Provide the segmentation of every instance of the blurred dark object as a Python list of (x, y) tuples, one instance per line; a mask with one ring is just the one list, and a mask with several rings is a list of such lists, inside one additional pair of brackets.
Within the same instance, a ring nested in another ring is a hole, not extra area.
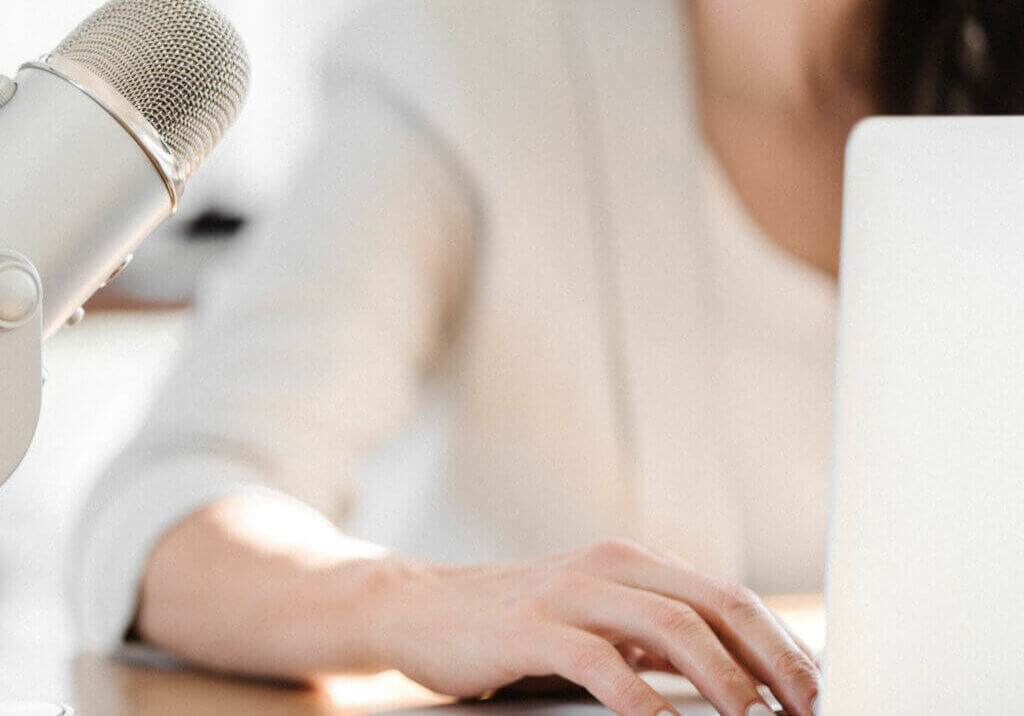
[(527, 677), (492, 692), (484, 698), (490, 701), (499, 701), (529, 699), (570, 699), (575, 700), (587, 698), (592, 698), (587, 690), (572, 682), (557, 676), (546, 676), (542, 677)]
[[(565, 700), (569, 701), (594, 700), (588, 691), (572, 682), (556, 676), (527, 677), (499, 689), (485, 696), (483, 700), (501, 702), (513, 702), (519, 700)], [(786, 712), (779, 707), (773, 711), (779, 716), (789, 716)]]
[(86, 314), (107, 311), (164, 311), (182, 309), (189, 306), (189, 302), (185, 300), (159, 300), (117, 293), (112, 291), (100, 290), (84, 306)]
[(108, 287), (98, 292), (86, 305), (86, 310), (134, 310), (147, 309), (164, 310), (189, 306), (195, 295), (198, 287), (212, 267), (229, 260), (235, 247), (242, 243), (242, 236), (254, 223), (245, 212), (214, 205), (192, 215), (180, 216), (167, 222), (153, 238), (139, 247), (130, 267)]
[(214, 208), (204, 211), (190, 221), (185, 227), (183, 233), (188, 241), (197, 242), (230, 240), (236, 237), (244, 227), (246, 223), (246, 219), (238, 214)]
[(88, 302), (87, 311), (109, 310), (174, 309), (190, 305), (199, 284), (213, 267), (230, 261), (236, 247), (243, 243), (242, 237), (255, 223), (249, 213), (232, 206), (230, 202), (207, 204), (203, 210), (179, 216), (166, 223), (151, 239), (139, 247), (129, 269)]
[(875, 55), (874, 87), (879, 109), (885, 114), (997, 114), (1019, 114), (1024, 112), (1024, 54), (1019, 49), (1024, 32), (1024, 3), (1017, 0), (876, 0), (878, 31)]

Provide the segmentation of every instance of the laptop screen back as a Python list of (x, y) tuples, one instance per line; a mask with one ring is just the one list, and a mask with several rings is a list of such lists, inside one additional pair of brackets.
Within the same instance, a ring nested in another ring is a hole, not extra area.
[(873, 119), (859, 126), (848, 145), (841, 282), (836, 448), (827, 597), (829, 613), (825, 715), (1015, 713), (1024, 709), (1024, 355), (1024, 119), (1008, 118)]

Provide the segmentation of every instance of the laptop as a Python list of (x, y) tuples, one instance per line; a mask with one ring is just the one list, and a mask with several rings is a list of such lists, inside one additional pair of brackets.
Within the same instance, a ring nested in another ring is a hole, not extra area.
[(841, 274), (835, 458), (827, 587), (828, 639), (823, 716), (902, 714), (1024, 714), (1024, 118), (905, 118), (869, 120), (859, 125), (848, 143)]
[[(827, 588), (828, 636), (822, 716), (917, 716), (1024, 713), (1024, 118), (879, 118), (860, 123), (848, 143), (844, 208), (836, 410), (836, 452), (833, 479)], [(596, 703), (516, 702), (439, 707), (425, 712), (433, 716), (497, 716), (505, 714), (584, 716), (609, 712)], [(684, 716), (714, 715), (715, 710), (687, 686), (666, 694)]]

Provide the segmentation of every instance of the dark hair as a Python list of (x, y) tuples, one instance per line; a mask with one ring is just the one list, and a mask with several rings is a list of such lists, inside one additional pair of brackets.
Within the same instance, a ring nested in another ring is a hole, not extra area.
[(876, 5), (877, 39), (875, 55), (874, 89), (879, 109), (886, 114), (1024, 114), (1024, 3), (1014, 0), (873, 0)]

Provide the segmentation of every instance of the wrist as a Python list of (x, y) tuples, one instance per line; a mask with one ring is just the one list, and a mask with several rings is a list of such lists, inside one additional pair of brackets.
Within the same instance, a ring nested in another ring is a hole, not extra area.
[(404, 558), (389, 555), (378, 558), (350, 560), (323, 570), (313, 582), (313, 602), (326, 598), (328, 603), (310, 622), (316, 625), (314, 631), (327, 637), (326, 646), (334, 651), (331, 662), (338, 671), (380, 670), (395, 667), (398, 657), (392, 648), (404, 630), (400, 625), (411, 605), (409, 595), (412, 582), (424, 567)]

